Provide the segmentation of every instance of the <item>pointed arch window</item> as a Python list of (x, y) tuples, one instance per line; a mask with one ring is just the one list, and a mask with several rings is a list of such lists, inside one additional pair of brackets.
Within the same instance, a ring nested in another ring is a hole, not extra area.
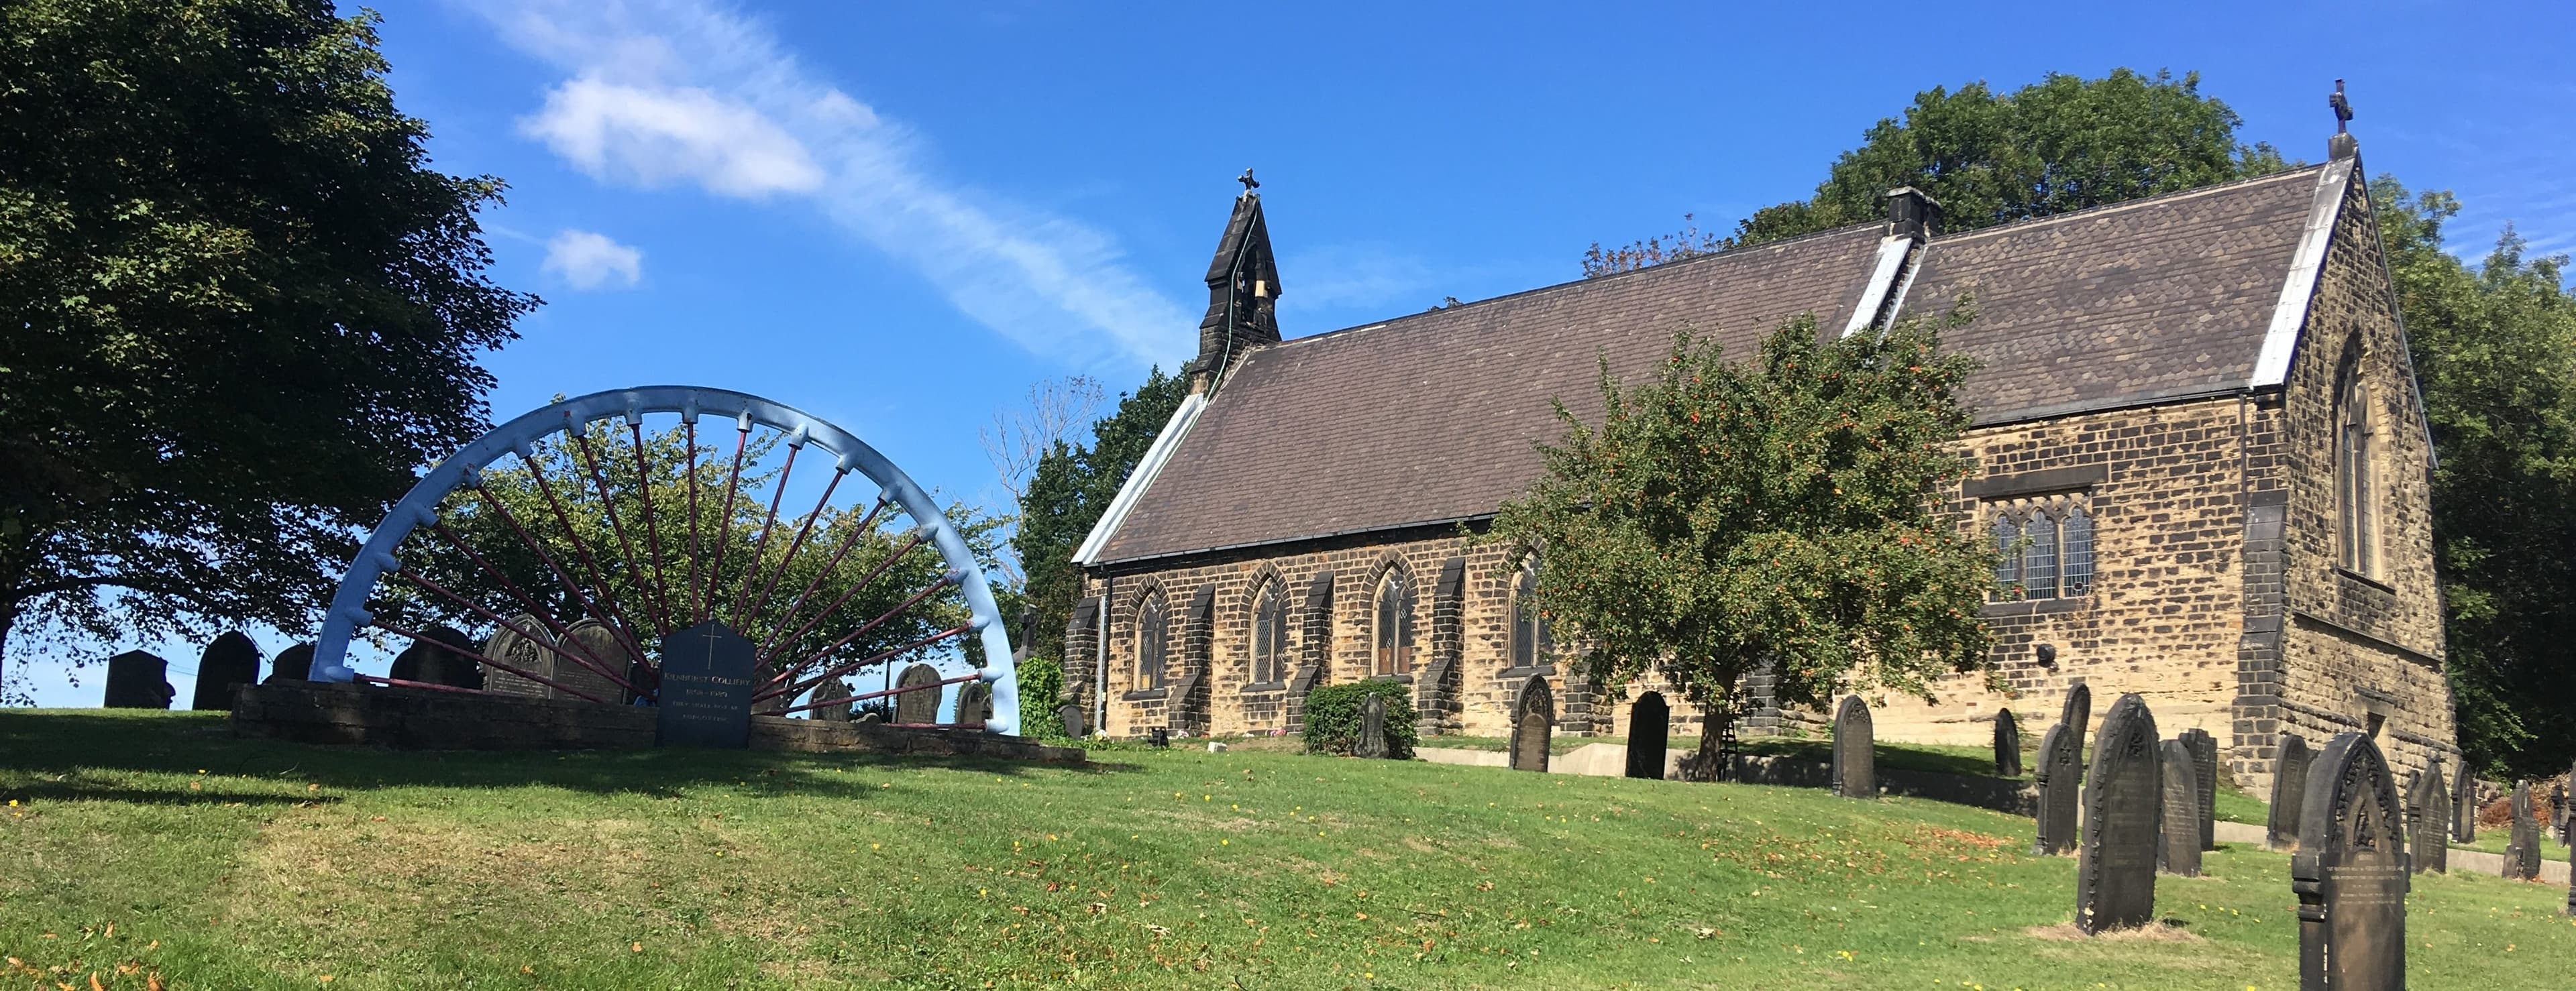
[(1998, 506), (1988, 526), (1995, 558), (1994, 598), (1999, 601), (2081, 598), (2089, 594), (2095, 573), (2094, 522), (2080, 494)]
[(1550, 663), (1552, 640), (1549, 620), (1539, 609), (1537, 598), (1537, 562), (1534, 558), (1516, 576), (1509, 602), (1509, 663), (1514, 669), (1533, 669)]
[(2025, 539), (2022, 550), (2022, 583), (2026, 597), (2035, 599), (2056, 597), (2058, 593), (2057, 581), (2059, 556), (2058, 529), (2056, 521), (2044, 511), (2034, 512), (2024, 526)]
[(2022, 532), (2020, 525), (2010, 517), (1999, 513), (1992, 522), (1992, 533), (1996, 563), (1995, 572), (1995, 595), (2001, 599), (2018, 598), (2021, 571), (2021, 554), (2020, 543)]
[(1136, 649), (1135, 688), (1139, 690), (1157, 690), (1164, 687), (1168, 647), (1167, 604), (1161, 593), (1157, 591), (1149, 595), (1138, 609), (1135, 642)]
[(2092, 520), (2081, 504), (2068, 507), (2060, 528), (2062, 551), (2060, 583), (2064, 596), (2076, 597), (2088, 594), (2093, 576), (2094, 562)]
[(1276, 581), (1264, 582), (1256, 594), (1252, 613), (1250, 635), (1250, 681), (1255, 684), (1268, 684), (1282, 680), (1282, 662), (1286, 641), (1286, 609), (1280, 584)]
[(1413, 668), (1415, 592), (1409, 576), (1401, 567), (1389, 568), (1379, 585), (1374, 605), (1373, 674), (1381, 676), (1409, 674)]
[(2374, 467), (2374, 430), (2369, 391), (2361, 373), (2360, 351), (2356, 348), (2346, 359), (2340, 374), (2336, 403), (2335, 471), (2338, 527), (2338, 564), (2347, 571), (2368, 577), (2376, 577), (2378, 533), (2377, 490)]

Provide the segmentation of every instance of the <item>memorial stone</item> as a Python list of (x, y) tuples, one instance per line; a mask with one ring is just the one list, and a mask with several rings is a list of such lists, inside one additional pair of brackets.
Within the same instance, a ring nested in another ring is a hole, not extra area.
[(1658, 780), (1664, 778), (1669, 744), (1669, 705), (1660, 693), (1650, 691), (1643, 694), (1632, 707), (1625, 772), (1625, 777)]
[(2448, 842), (2447, 817), (2451, 811), (2440, 761), (2437, 757), (2428, 769), (2417, 773), (2410, 779), (2406, 801), (2406, 834), (2412, 869), (2416, 872), (2446, 873)]
[(1086, 735), (1085, 712), (1082, 706), (1074, 703), (1066, 703), (1058, 708), (1057, 713), (1065, 735), (1073, 739), (1081, 739)]
[(1847, 798), (1876, 799), (1877, 793), (1874, 765), (1874, 738), (1872, 718), (1865, 702), (1857, 696), (1846, 696), (1837, 708), (1832, 753), (1832, 778), (1836, 794)]
[(2197, 877), (2200, 872), (2201, 853), (2199, 795), (2193, 748), (2181, 739), (2164, 741), (2158, 748), (2161, 781), (2158, 842), (2158, 868), (2165, 873), (2183, 877)]
[(2083, 749), (2088, 733), (2091, 707), (2089, 686), (2079, 683), (2070, 688), (2062, 706), (2060, 723), (2071, 727), (2072, 737), (2079, 751)]
[(167, 660), (144, 651), (136, 650), (118, 654), (109, 659), (103, 706), (110, 708), (168, 709), (175, 698), (176, 690), (166, 680)]
[(1544, 677), (1534, 675), (1526, 678), (1515, 705), (1509, 765), (1513, 769), (1544, 772), (1549, 768), (1551, 738), (1555, 716), (1551, 692)]
[(2539, 830), (2535, 817), (2530, 782), (2520, 780), (2515, 787), (2509, 802), (2512, 816), (2510, 838), (2503, 856), (2503, 876), (2526, 881), (2537, 877), (2540, 863)]
[(937, 669), (929, 664), (917, 663), (906, 668), (898, 678), (895, 688), (902, 693), (894, 696), (894, 710), (890, 721), (896, 724), (932, 724), (938, 722), (938, 710), (941, 692), (935, 688), (923, 687), (934, 685), (942, 679)]
[(2273, 785), (2267, 819), (2267, 846), (2276, 850), (2287, 849), (2296, 844), (2300, 826), (2299, 815), (2304, 799), (2306, 781), (2313, 756), (2305, 740), (2295, 734), (2284, 733), (2277, 745)]
[(2405, 986), (2404, 933), (2405, 896), (2410, 886), (2399, 805), (2389, 770), (2377, 746), (2364, 733), (2348, 732), (2336, 735), (2317, 756), (2303, 799), (2299, 852), (2292, 857), (2291, 876), (2299, 907), (2302, 991), (2394, 991)]
[(1994, 722), (1993, 743), (1996, 776), (2009, 778), (2018, 777), (2023, 773), (2021, 750), (2021, 735), (2016, 718), (2010, 709), (2002, 709), (1997, 712)]
[(992, 719), (993, 711), (992, 689), (988, 683), (977, 681), (961, 685), (957, 693), (954, 723), (981, 726)]
[(2080, 746), (2068, 724), (2059, 723), (2044, 733), (2039, 752), (2039, 764), (2035, 773), (2039, 796), (2034, 854), (2057, 855), (2071, 849), (2075, 844), (2082, 778), (2082, 760)]
[(2452, 833), (2454, 841), (2466, 844), (2474, 841), (2476, 832), (2477, 798), (2478, 784), (2473, 774), (2464, 761), (2453, 782), (2453, 812)]
[[(481, 649), (485, 657), (533, 675), (557, 681), (551, 643), (545, 639), (545, 628), (533, 614), (522, 613), (497, 628)], [(498, 694), (531, 698), (557, 697), (563, 694), (541, 682), (504, 668), (486, 664), (485, 690)]]
[(2200, 818), (2197, 827), (2201, 850), (2215, 850), (2214, 807), (2218, 769), (2216, 744), (2213, 736), (2204, 729), (2195, 727), (2177, 735), (2189, 750), (2193, 763), (2195, 785), (2198, 791), (2197, 807)]
[[(570, 655), (575, 654), (625, 675), (629, 681), (635, 681), (638, 664), (623, 647), (614, 630), (596, 620), (584, 620), (566, 629), (564, 651), (545, 651), (556, 681), (613, 704), (629, 701), (631, 694), (615, 682)], [(549, 697), (578, 698), (559, 692), (552, 692)]]
[(753, 697), (757, 684), (754, 644), (716, 621), (670, 634), (661, 644), (661, 681), (657, 701), (660, 745), (740, 749), (748, 744)]
[(478, 690), (482, 687), (481, 664), (457, 651), (474, 649), (474, 643), (467, 635), (451, 627), (436, 624), (423, 631), (424, 636), (416, 640), (396, 657), (389, 673), (391, 679)]
[(1361, 710), (1361, 725), (1358, 737), (1353, 743), (1353, 754), (1358, 757), (1375, 759), (1388, 757), (1390, 749), (1386, 739), (1385, 716), (1385, 704), (1383, 696), (1373, 692), (1365, 695)]
[(263, 658), (257, 644), (239, 631), (228, 631), (215, 639), (201, 654), (192, 701), (192, 709), (227, 711), (232, 710), (234, 690), (239, 686), (256, 683)]
[(311, 666), (315, 650), (315, 643), (306, 642), (293, 645), (282, 651), (272, 660), (272, 672), (267, 680), (270, 683), (285, 681), (304, 681), (309, 679)]
[(854, 693), (848, 682), (837, 678), (825, 680), (813, 688), (807, 701), (824, 703), (808, 709), (811, 719), (834, 722), (851, 722), (853, 718), (853, 703), (846, 701)]
[(2551, 799), (2551, 830), (2563, 846), (2567, 844), (2568, 829), (2571, 822), (2576, 822), (2576, 816), (2570, 816), (2569, 792), (2564, 783), (2552, 786)]
[(2142, 698), (2133, 693), (2121, 696), (2110, 709), (2096, 739), (2084, 796), (2084, 826), (2079, 846), (2076, 924), (2086, 935), (2137, 927), (2153, 922), (2160, 798), (2164, 782), (2155, 723)]

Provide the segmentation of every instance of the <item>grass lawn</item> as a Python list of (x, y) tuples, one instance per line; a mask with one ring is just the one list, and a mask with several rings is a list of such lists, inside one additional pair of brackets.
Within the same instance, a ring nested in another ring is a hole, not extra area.
[[(2501, 854), (2511, 839), (2510, 826), (2489, 827), (2481, 825), (2474, 841), (2467, 843), (2452, 842), (2452, 847), (2456, 849), (2469, 849)], [(2543, 860), (2567, 861), (2568, 849), (2549, 834), (2547, 824), (2544, 820), (2541, 824), (2540, 844)]]
[[(1093, 768), (743, 752), (395, 753), (238, 740), (207, 715), (0, 711), (0, 830), (0, 944), (11, 985), (144, 988), (316, 988), (638, 988), (643, 987), (1846, 988), (2295, 988), (2297, 940), (2285, 857), (2236, 846), (2207, 855), (2208, 878), (2159, 881), (2166, 938), (2070, 941), (2054, 932), (2071, 917), (2073, 859), (2030, 857), (2031, 822), (1979, 809), (1909, 800), (1862, 803), (1801, 789), (1592, 778), (1265, 752), (1104, 750)], [(2410, 898), (2409, 965), (2420, 986), (2563, 987), (2576, 940), (2561, 888), (2461, 875), (2420, 880)]]

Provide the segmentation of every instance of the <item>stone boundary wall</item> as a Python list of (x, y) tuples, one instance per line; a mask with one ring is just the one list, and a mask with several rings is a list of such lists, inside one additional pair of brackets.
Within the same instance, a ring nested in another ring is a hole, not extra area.
[[(655, 746), (659, 715), (649, 707), (601, 705), (587, 702), (468, 694), (425, 689), (302, 682), (279, 682), (238, 688), (230, 721), (236, 734), (319, 744), (366, 745), (409, 750), (639, 749)], [(975, 756), (1069, 764), (1085, 763), (1086, 751), (964, 730), (935, 730), (754, 715), (751, 722), (751, 749), (813, 753), (836, 752)]]

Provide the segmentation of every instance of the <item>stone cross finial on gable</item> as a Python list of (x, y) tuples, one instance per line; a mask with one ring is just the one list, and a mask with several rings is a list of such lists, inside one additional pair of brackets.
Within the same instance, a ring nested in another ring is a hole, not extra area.
[(2347, 133), (2346, 125), (2355, 117), (2344, 91), (2344, 80), (2336, 79), (2334, 92), (2330, 95), (2329, 104), (2337, 120), (2339, 134)]
[(1253, 169), (1249, 168), (1236, 180), (1244, 185), (1248, 194), (1259, 187), (1259, 183), (1254, 177)]

